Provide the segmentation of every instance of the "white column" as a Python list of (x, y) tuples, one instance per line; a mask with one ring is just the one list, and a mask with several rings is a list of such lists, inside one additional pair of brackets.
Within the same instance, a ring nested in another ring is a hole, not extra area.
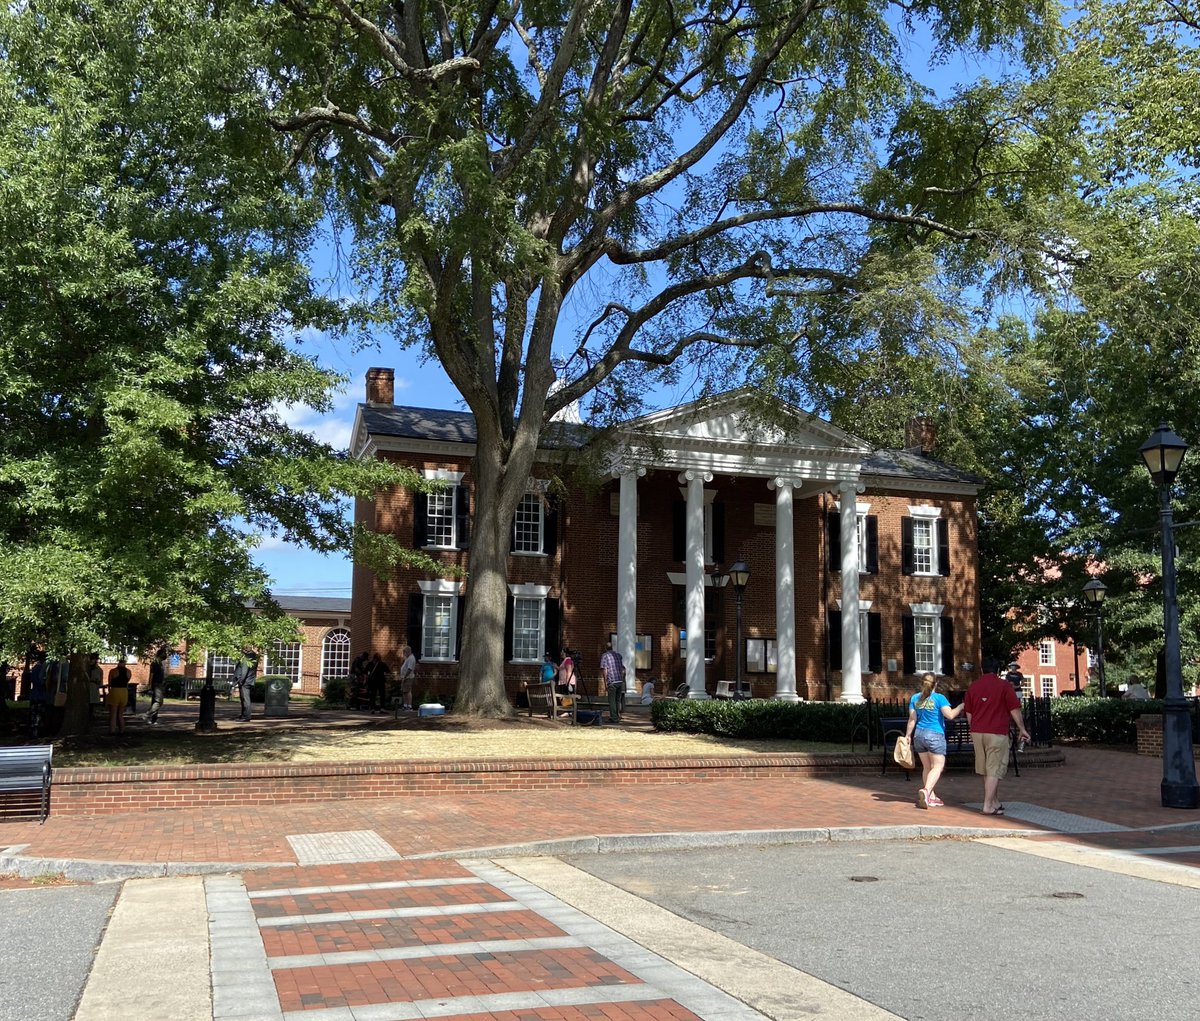
[(798, 701), (796, 669), (793, 496), (793, 481), (777, 478), (770, 484), (776, 491), (775, 528), (776, 578), (776, 636), (777, 652), (776, 699), (793, 702)]
[(689, 690), (688, 698), (708, 699), (705, 680), (704, 631), (705, 576), (704, 571), (704, 483), (712, 479), (712, 474), (697, 470), (688, 470), (681, 474), (679, 481), (686, 484), (686, 591), (685, 595), (687, 640), (686, 679)]
[(617, 599), (617, 652), (622, 656), (626, 669), (626, 679), (636, 688), (635, 656), (637, 609), (637, 479), (645, 474), (645, 468), (623, 470), (620, 474)]
[(842, 689), (841, 701), (860, 703), (864, 701), (862, 690), (862, 651), (860, 641), (859, 606), (859, 560), (857, 518), (857, 483), (842, 483), (839, 490), (841, 503), (840, 524), (841, 570)]

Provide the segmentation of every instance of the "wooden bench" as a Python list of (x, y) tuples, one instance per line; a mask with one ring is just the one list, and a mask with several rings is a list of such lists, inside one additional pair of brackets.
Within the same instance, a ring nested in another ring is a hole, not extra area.
[[(565, 695), (558, 692), (554, 684), (549, 682), (527, 683), (525, 689), (531, 718), (536, 713), (546, 715), (553, 720), (567, 715), (573, 724), (598, 723), (608, 707), (607, 699), (579, 694)], [(597, 714), (596, 716), (586, 715), (582, 720), (580, 716), (581, 711), (586, 714)]]
[(51, 760), (54, 746), (46, 745), (0, 748), (0, 793), (17, 795), (20, 800), (30, 800), (33, 795), (40, 795), (39, 817), (42, 824), (48, 816), (52, 775)]
[[(184, 699), (199, 698), (200, 694), (206, 683), (206, 678), (185, 678), (182, 683)], [(232, 697), (233, 686), (231, 678), (217, 678), (212, 681), (216, 693), (222, 695), (227, 699)]]

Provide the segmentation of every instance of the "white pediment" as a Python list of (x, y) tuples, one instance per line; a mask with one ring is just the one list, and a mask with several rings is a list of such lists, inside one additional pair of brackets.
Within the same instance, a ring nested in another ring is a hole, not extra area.
[(767, 422), (756, 416), (749, 395), (742, 389), (654, 413), (629, 422), (622, 431), (634, 442), (643, 437), (665, 448), (706, 446), (711, 449), (726, 448), (811, 452), (825, 451), (859, 457), (871, 449), (863, 441), (813, 415), (785, 406), (781, 407), (783, 421)]

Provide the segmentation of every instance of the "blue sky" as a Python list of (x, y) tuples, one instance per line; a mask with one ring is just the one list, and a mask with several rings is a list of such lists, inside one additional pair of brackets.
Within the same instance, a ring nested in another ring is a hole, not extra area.
[[(297, 343), (300, 349), (323, 365), (349, 378), (345, 390), (337, 396), (332, 412), (321, 416), (306, 408), (287, 409), (286, 420), (340, 449), (348, 446), (356, 405), (364, 399), (366, 370), (374, 365), (394, 368), (397, 404), (444, 409), (462, 408), (461, 399), (438, 363), (422, 362), (418, 352), (400, 349), (394, 342), (384, 341), (378, 346), (355, 351), (350, 341), (307, 332)], [(350, 596), (352, 567), (348, 556), (325, 556), (267, 537), (258, 549), (258, 560), (273, 578), (275, 594)], [(927, 37), (918, 32), (904, 37), (905, 52), (912, 69), (939, 95), (946, 96), (955, 85), (984, 76), (998, 78), (1016, 70), (1002, 55), (958, 55), (948, 63), (929, 67), (931, 48)], [(660, 394), (660, 408), (691, 399), (685, 383), (677, 392)]]

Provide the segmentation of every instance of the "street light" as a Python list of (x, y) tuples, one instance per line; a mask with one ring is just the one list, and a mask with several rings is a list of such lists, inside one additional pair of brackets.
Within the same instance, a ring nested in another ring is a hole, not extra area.
[(1096, 650), (1100, 697), (1104, 698), (1106, 694), (1105, 686), (1106, 684), (1103, 654), (1103, 628), (1102, 623), (1103, 607), (1107, 586), (1097, 578), (1093, 578), (1083, 586), (1083, 593), (1086, 601), (1094, 609), (1096, 628)]
[(734, 588), (736, 601), (736, 644), (735, 657), (736, 661), (735, 676), (735, 699), (743, 698), (743, 659), (742, 636), (743, 608), (744, 592), (750, 576), (750, 567), (740, 558), (729, 568), (728, 577)]
[(1163, 807), (1194, 809), (1200, 807), (1200, 788), (1197, 784), (1193, 755), (1191, 720), (1187, 704), (1183, 696), (1178, 609), (1176, 595), (1171, 487), (1188, 447), (1164, 422), (1139, 449), (1152, 478), (1160, 488), (1161, 552), (1163, 580), (1165, 662), (1167, 693), (1163, 710), (1163, 780), (1160, 788)]

